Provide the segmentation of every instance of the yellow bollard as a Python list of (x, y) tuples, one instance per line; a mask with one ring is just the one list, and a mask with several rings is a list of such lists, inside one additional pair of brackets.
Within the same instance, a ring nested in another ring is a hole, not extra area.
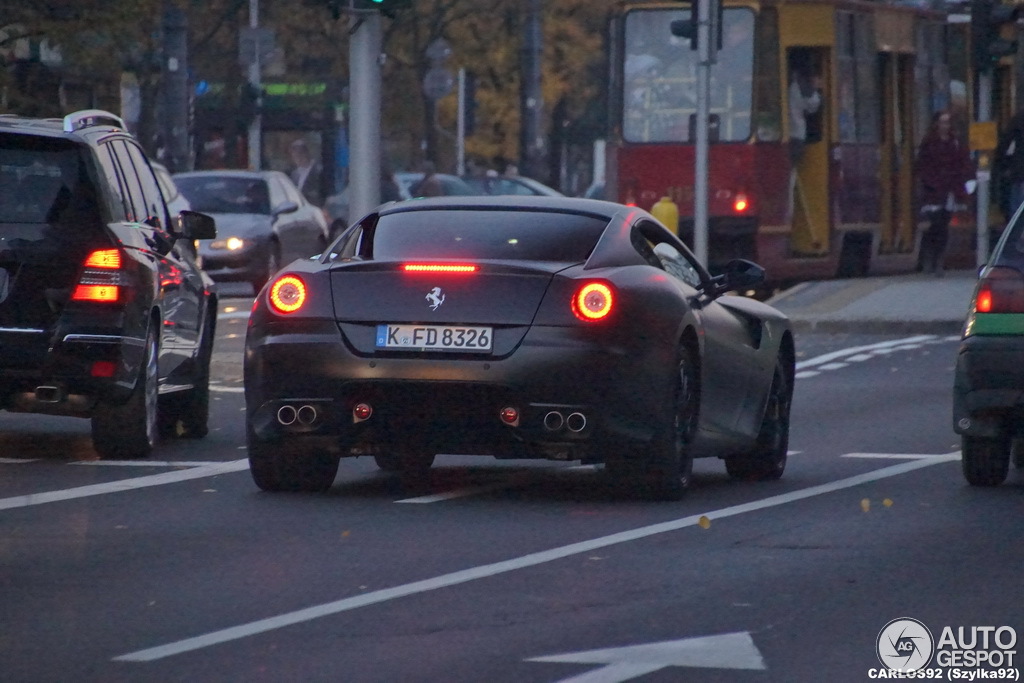
[(651, 208), (651, 214), (671, 231), (678, 236), (679, 215), (679, 211), (677, 206), (669, 196), (664, 196)]

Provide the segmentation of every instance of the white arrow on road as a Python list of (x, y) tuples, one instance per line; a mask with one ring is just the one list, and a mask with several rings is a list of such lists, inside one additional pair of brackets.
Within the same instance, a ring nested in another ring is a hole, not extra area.
[(690, 638), (614, 648), (610, 648), (532, 658), (526, 661), (586, 664), (605, 664), (602, 668), (572, 678), (564, 679), (559, 683), (620, 683), (671, 666), (731, 669), (766, 670), (762, 656), (753, 641), (749, 632), (737, 632), (717, 635)]

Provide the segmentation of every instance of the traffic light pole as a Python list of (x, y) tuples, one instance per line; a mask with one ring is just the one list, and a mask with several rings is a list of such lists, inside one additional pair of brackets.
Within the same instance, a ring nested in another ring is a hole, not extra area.
[(715, 61), (717, 50), (717, 42), (712, 42), (712, 17), (716, 16), (720, 0), (703, 0), (696, 3), (697, 21), (696, 29), (698, 54), (697, 75), (697, 98), (695, 154), (694, 211), (694, 251), (698, 261), (707, 266), (709, 233), (708, 208), (709, 160), (710, 66)]
[[(987, 263), (989, 255), (989, 217), (991, 168), (979, 168), (977, 172), (976, 247), (976, 264), (979, 268)], [(978, 73), (978, 99), (977, 118), (978, 122), (987, 122), (991, 119), (992, 81), (993, 75), (991, 67), (981, 69)]]
[(380, 204), (380, 141), (381, 87), (382, 17), (379, 12), (365, 12), (352, 17), (357, 24), (351, 35), (350, 46), (350, 100), (351, 104), (350, 135), (350, 195), (349, 216), (351, 222), (357, 220)]

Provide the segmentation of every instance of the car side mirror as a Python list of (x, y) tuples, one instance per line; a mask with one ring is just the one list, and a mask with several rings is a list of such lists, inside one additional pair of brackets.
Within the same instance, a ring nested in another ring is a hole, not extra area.
[(727, 291), (739, 289), (747, 289), (762, 284), (765, 279), (765, 269), (752, 261), (741, 259), (733, 259), (726, 264), (720, 277), (719, 289), (723, 291)]
[(299, 209), (299, 205), (293, 201), (287, 201), (275, 206), (272, 213), (274, 217), (282, 214), (293, 213)]
[(216, 226), (214, 218), (206, 214), (189, 210), (183, 210), (179, 215), (179, 219), (181, 230), (179, 234), (180, 237), (191, 240), (206, 239), (212, 239), (216, 237)]

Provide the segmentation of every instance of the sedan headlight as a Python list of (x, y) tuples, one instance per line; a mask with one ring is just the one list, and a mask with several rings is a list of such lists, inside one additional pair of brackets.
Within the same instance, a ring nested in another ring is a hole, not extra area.
[(236, 251), (246, 247), (246, 242), (241, 238), (233, 236), (225, 239), (218, 239), (210, 243), (210, 248), (216, 250), (223, 250)]

